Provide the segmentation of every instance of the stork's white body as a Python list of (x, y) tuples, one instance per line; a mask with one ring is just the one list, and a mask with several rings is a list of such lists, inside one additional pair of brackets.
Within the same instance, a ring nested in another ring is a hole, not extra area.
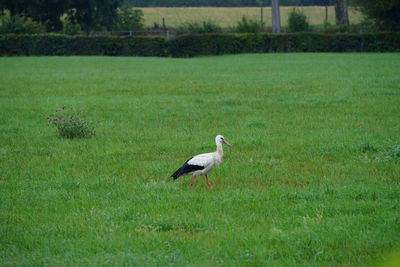
[(222, 162), (223, 154), (222, 145), (220, 145), (221, 149), (216, 151), (217, 152), (206, 153), (197, 155), (190, 159), (187, 163), (190, 165), (202, 166), (205, 168), (201, 170), (197, 170), (189, 173), (195, 176), (201, 176), (207, 174), (214, 166), (219, 164)]
[(209, 184), (207, 173), (215, 166), (222, 162), (223, 154), (222, 142), (230, 146), (231, 146), (224, 138), (222, 135), (218, 135), (215, 140), (217, 148), (215, 152), (200, 154), (193, 157), (189, 159), (173, 174), (170, 176), (176, 179), (182, 176), (190, 174), (194, 176), (189, 186), (189, 189), (197, 177), (205, 175), (207, 184), (212, 191), (210, 183)]

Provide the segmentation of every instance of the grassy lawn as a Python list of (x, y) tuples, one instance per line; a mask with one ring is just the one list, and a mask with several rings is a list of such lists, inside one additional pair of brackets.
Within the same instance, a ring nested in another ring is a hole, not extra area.
[[(103, 57), (30, 57), (0, 58), (0, 266), (60, 265), (213, 266), (361, 266), (385, 261), (400, 245), (400, 54), (263, 54), (194, 58), (190, 59)], [(187, 190), (190, 176), (173, 181), (168, 177), (191, 155), (215, 150), (214, 136), (222, 133), (234, 147), (225, 149), (224, 162), (209, 174), (215, 193), (208, 191), (204, 178), (198, 179), (191, 190)], [(95, 122), (97, 135), (90, 139), (65, 140), (57, 137), (55, 128), (48, 125), (46, 115), (64, 105), (84, 110)]]
[[(237, 8), (233, 7), (229, 8), (217, 7), (193, 7), (171, 8), (139, 8), (144, 11), (145, 26), (150, 27), (157, 23), (162, 25), (162, 18), (165, 18), (165, 20), (167, 27), (178, 27), (185, 23), (195, 21), (199, 22), (211, 20), (221, 27), (226, 28), (237, 26), (237, 22), (244, 16), (253, 20), (260, 21), (260, 8), (254, 7), (241, 7)], [(306, 7), (295, 7), (306, 14), (311, 25), (320, 25), (324, 23), (325, 17), (325, 7), (315, 6), (308, 6)], [(281, 9), (281, 20), (282, 26), (286, 27), (289, 13), (294, 7), (289, 7), (283, 6)], [(351, 7), (349, 13), (350, 23), (359, 23), (362, 19), (362, 15)], [(263, 7), (263, 16), (266, 27), (271, 27), (271, 7)], [(334, 7), (328, 7), (328, 20), (331, 24), (335, 24), (335, 16)]]

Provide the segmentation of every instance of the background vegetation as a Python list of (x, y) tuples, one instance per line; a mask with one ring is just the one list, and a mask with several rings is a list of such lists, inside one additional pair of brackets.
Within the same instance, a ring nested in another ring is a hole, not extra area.
[(122, 4), (122, 0), (106, 0), (108, 1), (98, 0), (83, 1), (77, 0), (38, 0), (34, 1), (28, 0), (20, 0), (16, 1), (12, 0), (0, 0), (0, 11), (8, 10), (13, 15), (22, 15), (33, 18), (32, 19), (45, 25), (48, 31), (61, 31), (63, 26), (62, 21), (62, 17), (66, 15), (69, 21), (75, 24), (79, 24), (83, 30), (87, 32), (92, 30), (109, 29), (114, 23), (117, 17), (117, 8)]
[[(26, 265), (168, 265), (190, 266), (208, 265), (351, 266), (387, 262), (390, 254), (400, 247), (400, 154), (399, 150), (400, 130), (400, 54), (315, 54), (273, 54), (206, 57), (190, 59), (113, 57), (0, 57), (0, 263), (5, 266)], [(214, 136), (222, 133), (234, 146), (225, 150), (224, 162), (209, 174), (215, 193), (209, 192), (203, 179), (198, 180), (189, 192), (187, 178), (172, 181), (168, 176), (192, 154), (215, 150)], [(60, 139), (54, 127), (49, 126), (46, 117), (62, 105), (73, 106), (91, 116), (96, 123), (96, 136), (89, 139)]]
[(400, 0), (385, 0), (381, 1), (363, 0), (353, 0), (353, 2), (364, 15), (369, 19), (381, 26), (381, 28), (399, 31), (400, 29)]
[(307, 16), (302, 12), (294, 8), (289, 14), (288, 23), (288, 32), (304, 32), (308, 31), (309, 27), (309, 22), (308, 24)]
[[(191, 22), (195, 21), (199, 22), (211, 20), (213, 22), (226, 30), (232, 29), (233, 32), (238, 23), (244, 16), (248, 20), (260, 22), (260, 7), (239, 7), (235, 8), (217, 7), (189, 7), (181, 8), (179, 7), (173, 8), (151, 7), (149, 8), (142, 8), (144, 15), (145, 25), (148, 27), (152, 27), (155, 23), (162, 24), (162, 18), (164, 18), (168, 28), (173, 28), (178, 27), (186, 22)], [(297, 9), (306, 15), (310, 24), (311, 25), (315, 26), (314, 30), (322, 29), (325, 22), (325, 7), (319, 7), (314, 6), (310, 7), (297, 7)], [(263, 16), (264, 30), (271, 27), (271, 7), (263, 7)], [(294, 7), (281, 7), (281, 22), (284, 28), (287, 28), (289, 15), (293, 8)], [(358, 24), (362, 22), (363, 18), (362, 13), (350, 8), (349, 15), (351, 23)], [(335, 14), (334, 7), (328, 7), (328, 23), (335, 26)]]
[[(32, 33), (32, 27), (25, 26), (21, 28), (20, 24), (27, 24), (38, 23), (41, 29), (45, 28), (47, 32), (63, 32), (69, 34), (93, 34), (93, 32), (126, 31), (142, 30), (146, 27), (150, 30), (169, 28), (182, 28), (186, 25), (205, 24), (209, 26), (211, 21), (213, 28), (228, 31), (236, 31), (239, 23), (243, 23), (243, 17), (247, 21), (258, 21), (262, 26), (259, 30), (268, 30), (271, 25), (269, 3), (261, 1), (256, 1), (256, 5), (247, 5), (258, 7), (248, 8), (243, 7), (217, 8), (159, 8), (152, 7), (142, 10), (131, 9), (127, 3), (120, 0), (105, 1), (101, 0), (82, 1), (72, 0), (42, 0), (33, 2), (29, 0), (12, 1), (8, 0), (0, 0), (0, 33)], [(388, 1), (377, 5), (375, 1), (354, 1), (352, 3), (356, 9), (350, 8), (350, 23), (359, 24), (364, 18), (364, 24), (373, 25), (379, 27), (363, 27), (361, 31), (382, 30), (398, 31), (400, 16), (400, 0)], [(328, 10), (321, 6), (305, 7), (303, 1), (295, 1), (290, 5), (303, 5), (301, 11), (307, 18), (311, 25), (317, 25), (342, 24), (334, 18), (332, 5)], [(284, 26), (288, 25), (288, 15), (293, 7), (282, 7), (282, 18), (281, 22)], [(340, 11), (341, 16), (347, 13), (347, 7)], [(261, 16), (262, 5), (268, 6)], [(147, 4), (156, 5), (156, 2), (146, 1)], [(190, 1), (185, 0), (185, 4), (192, 6)], [(200, 27), (193, 27), (196, 33)], [(334, 3), (325, 1), (324, 5)], [(184, 2), (176, 1), (176, 5)], [(309, 30), (316, 30), (312, 26)], [(37, 28), (34, 32), (41, 32)], [(345, 20), (349, 21), (345, 15)], [(162, 2), (166, 4), (167, 0)]]
[(0, 55), (97, 55), (120, 56), (155, 56), (190, 57), (206, 55), (214, 55), (248, 53), (289, 52), (400, 52), (400, 33), (370, 33), (360, 34), (336, 33), (332, 34), (310, 33), (296, 33), (273, 35), (265, 34), (187, 34), (168, 39), (163, 37), (129, 37), (101, 36), (94, 37), (84, 36), (52, 35), (10, 35), (0, 36)]
[[(271, 0), (125, 0), (125, 4), (129, 6), (140, 7), (203, 7), (207, 6), (222, 7), (238, 7), (261, 6), (271, 6)], [(334, 0), (280, 0), (280, 4), (283, 6), (318, 6), (333, 5)]]

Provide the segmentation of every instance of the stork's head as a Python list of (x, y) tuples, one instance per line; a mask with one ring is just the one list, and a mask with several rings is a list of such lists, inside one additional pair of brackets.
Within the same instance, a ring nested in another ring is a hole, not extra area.
[(217, 135), (215, 139), (217, 145), (220, 144), (224, 143), (225, 144), (229, 146), (232, 146), (229, 142), (228, 143), (222, 135)]

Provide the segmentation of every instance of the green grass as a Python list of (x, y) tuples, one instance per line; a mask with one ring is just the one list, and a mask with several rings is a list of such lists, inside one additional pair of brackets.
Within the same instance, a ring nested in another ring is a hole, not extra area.
[[(390, 258), (396, 265), (400, 256), (395, 252), (400, 246), (400, 54), (311, 54), (263, 54), (196, 58), (190, 59), (103, 57), (32, 57), (0, 58), (0, 266), (63, 265), (210, 266), (360, 266), (384, 262)], [(224, 162), (209, 174), (215, 193), (210, 192), (201, 177), (188, 192), (189, 176), (172, 181), (168, 176), (191, 155), (215, 150), (214, 136), (222, 133), (234, 147), (225, 149)], [(97, 135), (90, 139), (65, 140), (57, 137), (56, 129), (47, 124), (46, 115), (64, 104), (85, 110), (95, 121)]]

